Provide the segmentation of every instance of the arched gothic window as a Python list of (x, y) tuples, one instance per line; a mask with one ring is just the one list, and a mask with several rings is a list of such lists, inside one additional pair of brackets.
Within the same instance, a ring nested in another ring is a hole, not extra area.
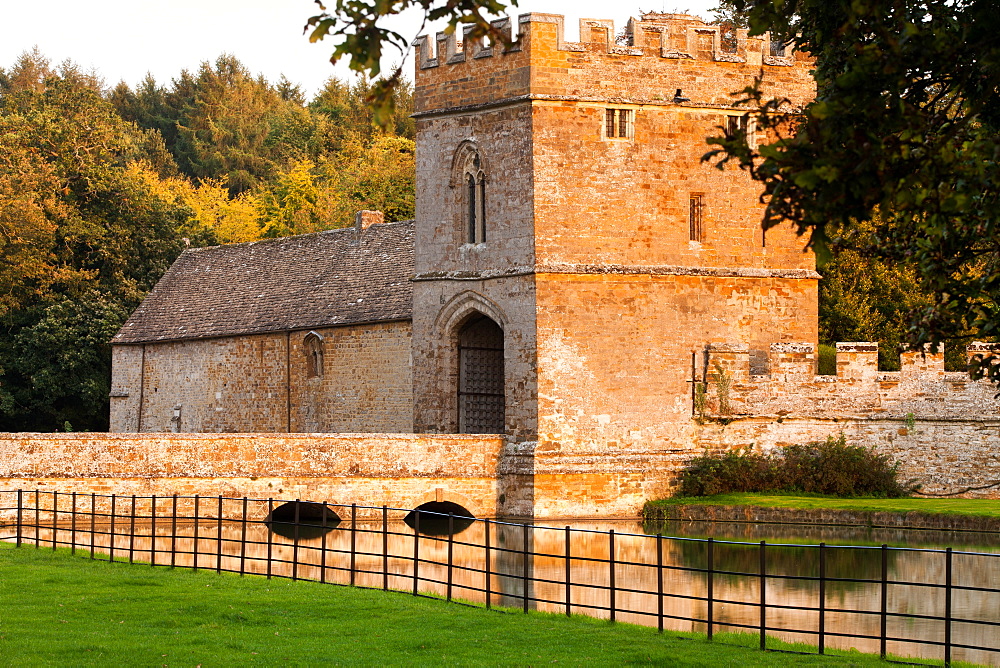
[(473, 244), (484, 243), (486, 239), (486, 202), (487, 176), (478, 148), (470, 142), (464, 142), (455, 155), (456, 179), (461, 185), (462, 196), (463, 234), (465, 243)]
[(306, 358), (307, 378), (314, 378), (322, 377), (324, 369), (324, 355), (323, 344), (324, 340), (323, 336), (314, 331), (307, 334), (303, 341)]

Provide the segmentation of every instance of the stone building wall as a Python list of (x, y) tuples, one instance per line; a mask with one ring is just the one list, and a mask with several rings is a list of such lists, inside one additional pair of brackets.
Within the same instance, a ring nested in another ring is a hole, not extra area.
[[(417, 432), (457, 432), (457, 331), (467, 319), (477, 314), (489, 316), (504, 329), (504, 364), (507, 381), (506, 406), (508, 434), (519, 439), (533, 439), (536, 430), (534, 361), (535, 351), (534, 285), (530, 275), (534, 260), (531, 172), (530, 151), (531, 119), (530, 106), (517, 106), (471, 114), (460, 113), (418, 118), (415, 244), (413, 298), (414, 426)], [(463, 196), (465, 186), (460, 161), (468, 150), (478, 154), (486, 180), (486, 240), (482, 243), (468, 243)]]
[(261, 432), (412, 432), (412, 374), (410, 362), (411, 326), (407, 321), (320, 329), (315, 332), (323, 337), (324, 374), (310, 378), (303, 341), (307, 331), (114, 346), (111, 427), (112, 432), (187, 432), (210, 433), (246, 431), (249, 426)]
[[(791, 106), (803, 104), (815, 94), (809, 60), (797, 54), (772, 59), (767, 40), (739, 34), (735, 53), (723, 53), (717, 28), (683, 15), (648, 15), (630, 24), (631, 47), (615, 46), (613, 25), (603, 20), (581, 22), (581, 43), (565, 42), (561, 15), (531, 14), (519, 18), (513, 46), (484, 49), (475, 39), (458, 43), (455, 35), (418, 39), (415, 96), (418, 140), (414, 329), (415, 428), (422, 433), (456, 429), (455, 304), (463, 304), (497, 320), (506, 331), (507, 435), (551, 451), (564, 448), (591, 457), (626, 442), (658, 440), (687, 428), (684, 410), (689, 350), (712, 342), (747, 339), (761, 352), (775, 341), (816, 339), (816, 278), (813, 259), (790, 229), (760, 230), (759, 188), (737, 168), (720, 170), (701, 162), (708, 136), (744, 109), (733, 109), (730, 93), (751, 84), (764, 71), (766, 93), (787, 96)], [(466, 243), (464, 190), (455, 168), (470, 145), (481, 154), (487, 180), (486, 243)], [(609, 138), (605, 130), (607, 109), (626, 110), (633, 115), (627, 138)], [(691, 242), (688, 219), (692, 194), (701, 196), (702, 238)]]

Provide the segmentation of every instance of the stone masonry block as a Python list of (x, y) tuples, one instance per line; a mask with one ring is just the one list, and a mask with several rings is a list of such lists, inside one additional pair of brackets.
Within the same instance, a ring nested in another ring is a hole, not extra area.
[(816, 374), (816, 353), (814, 343), (779, 342), (770, 344), (770, 362), (772, 375), (797, 376), (811, 376)]
[(900, 377), (901, 382), (912, 381), (919, 379), (926, 381), (943, 377), (944, 373), (944, 353), (943, 348), (936, 353), (931, 352), (931, 347), (928, 343), (922, 351), (907, 351), (901, 354)]
[(874, 380), (878, 372), (878, 342), (836, 342), (837, 354), (837, 377), (844, 380)]
[[(749, 378), (750, 366), (750, 352), (748, 344), (714, 344), (709, 347), (709, 365), (708, 374), (716, 374), (715, 364), (719, 365), (736, 383), (746, 382)], [(703, 364), (700, 354), (696, 358), (698, 364)]]

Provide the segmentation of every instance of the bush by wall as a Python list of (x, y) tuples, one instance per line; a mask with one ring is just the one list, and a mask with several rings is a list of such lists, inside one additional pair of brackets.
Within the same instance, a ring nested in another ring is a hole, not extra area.
[(900, 481), (900, 463), (865, 447), (848, 445), (842, 433), (839, 438), (829, 437), (826, 441), (784, 447), (769, 453), (755, 453), (748, 449), (731, 451), (718, 455), (707, 455), (694, 459), (682, 474), (677, 496), (706, 496), (734, 492), (802, 492), (847, 497), (859, 496), (892, 497), (908, 496), (917, 488), (913, 483)]

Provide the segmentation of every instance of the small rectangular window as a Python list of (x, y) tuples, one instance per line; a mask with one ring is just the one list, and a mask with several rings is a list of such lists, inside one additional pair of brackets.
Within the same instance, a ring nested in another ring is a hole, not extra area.
[(703, 239), (703, 208), (702, 195), (698, 194), (691, 194), (689, 200), (689, 237), (691, 241), (696, 241), (701, 242)]
[(632, 137), (633, 133), (634, 114), (634, 110), (626, 109), (606, 109), (605, 124), (606, 122), (606, 137), (611, 138), (626, 139)]
[(752, 117), (745, 115), (735, 116), (731, 115), (726, 117), (726, 128), (729, 135), (734, 136), (741, 132), (745, 133), (748, 146), (752, 149), (756, 149), (757, 145), (756, 140), (756, 123)]
[(747, 129), (747, 117), (743, 116), (731, 116), (727, 116), (727, 130), (729, 134), (734, 135)]

